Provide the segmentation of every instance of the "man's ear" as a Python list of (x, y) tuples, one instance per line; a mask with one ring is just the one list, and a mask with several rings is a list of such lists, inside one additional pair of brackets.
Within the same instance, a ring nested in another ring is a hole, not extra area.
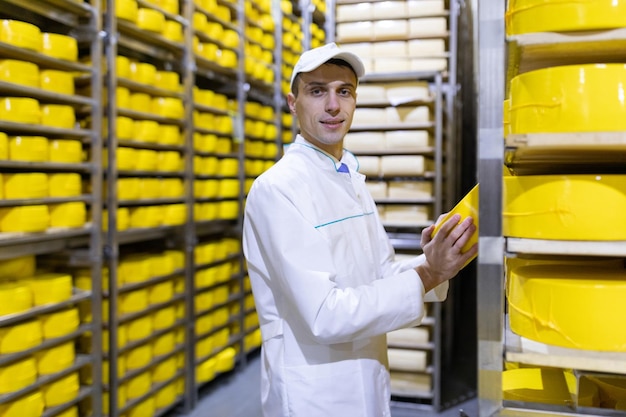
[(296, 99), (293, 93), (288, 93), (287, 98), (287, 100), (288, 106), (292, 115), (296, 116), (296, 108), (295, 103)]

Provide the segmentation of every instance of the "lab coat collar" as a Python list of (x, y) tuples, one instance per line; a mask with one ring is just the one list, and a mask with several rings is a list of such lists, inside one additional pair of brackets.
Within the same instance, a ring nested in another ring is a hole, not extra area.
[(351, 172), (361, 176), (362, 174), (358, 173), (359, 163), (355, 155), (351, 152), (344, 148), (341, 160), (338, 160), (332, 155), (308, 141), (304, 137), (299, 134), (297, 134), (293, 143), (286, 148), (288, 153), (293, 145), (301, 145), (314, 151), (316, 151), (320, 161), (325, 161), (329, 162), (335, 171), (338, 171), (342, 163), (348, 166)]

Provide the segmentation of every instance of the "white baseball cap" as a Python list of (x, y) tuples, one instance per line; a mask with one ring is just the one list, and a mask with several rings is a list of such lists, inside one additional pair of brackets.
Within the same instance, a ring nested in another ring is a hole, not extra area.
[(314, 70), (331, 59), (335, 58), (346, 61), (352, 68), (356, 74), (358, 79), (364, 75), (365, 71), (363, 63), (359, 57), (353, 53), (341, 49), (333, 42), (320, 47), (309, 50), (303, 53), (294, 67), (290, 83), (290, 90), (292, 90), (294, 80), (297, 74), (302, 73), (310, 72)]

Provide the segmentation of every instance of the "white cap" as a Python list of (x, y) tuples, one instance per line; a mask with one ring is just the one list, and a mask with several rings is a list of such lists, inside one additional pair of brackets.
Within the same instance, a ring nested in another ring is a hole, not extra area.
[(341, 49), (334, 43), (330, 43), (323, 46), (309, 50), (303, 53), (294, 67), (290, 83), (290, 90), (293, 90), (293, 83), (295, 78), (298, 73), (306, 73), (314, 70), (331, 59), (335, 58), (346, 61), (352, 68), (356, 74), (358, 79), (364, 75), (365, 71), (363, 63), (359, 57), (353, 53)]

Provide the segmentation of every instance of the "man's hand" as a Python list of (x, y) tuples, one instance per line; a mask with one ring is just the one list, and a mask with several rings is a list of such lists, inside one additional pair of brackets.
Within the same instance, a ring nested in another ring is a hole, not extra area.
[(443, 224), (435, 236), (431, 237), (434, 225), (424, 229), (421, 236), (421, 246), (426, 258), (425, 262), (415, 268), (424, 284), (425, 293), (453, 277), (478, 253), (478, 245), (474, 244), (470, 249), (463, 253), (461, 251), (463, 247), (470, 239), (476, 228), (471, 217), (467, 217), (460, 223), (462, 215), (456, 214)]

